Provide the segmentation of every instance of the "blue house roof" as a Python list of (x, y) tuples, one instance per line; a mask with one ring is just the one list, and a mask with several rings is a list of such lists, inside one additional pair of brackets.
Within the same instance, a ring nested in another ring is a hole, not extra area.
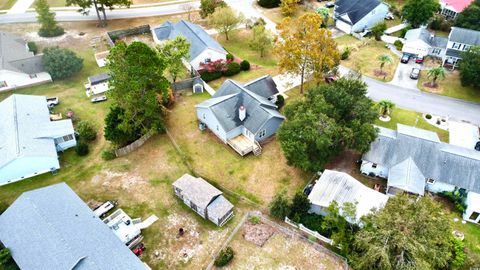
[(168, 21), (163, 24), (159, 27), (153, 29), (154, 35), (155, 33), (157, 39), (160, 40), (174, 39), (178, 36), (182, 36), (186, 38), (190, 44), (190, 50), (189, 57), (190, 62), (207, 49), (211, 49), (223, 53), (227, 54), (226, 50), (215, 40), (200, 26), (184, 20), (178, 21), (180, 22), (174, 23)]
[(57, 269), (61, 270), (72, 269), (78, 270), (91, 269), (145, 270), (146, 266), (141, 262), (87, 206), (70, 187), (63, 183), (50, 186), (23, 193), (0, 217), (0, 240), (11, 252), (13, 258), (18, 266), (23, 270), (44, 270)]
[[(22, 95), (15, 94), (0, 102), (0, 169), (12, 161), (20, 157), (53, 157), (57, 158), (57, 152), (53, 138), (75, 133), (71, 120), (51, 121), (46, 99), (44, 96)], [(5, 179), (0, 178), (0, 182)]]

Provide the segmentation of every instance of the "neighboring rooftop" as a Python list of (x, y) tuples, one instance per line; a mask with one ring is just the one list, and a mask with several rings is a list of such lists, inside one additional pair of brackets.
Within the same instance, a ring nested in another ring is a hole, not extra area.
[(88, 79), (89, 81), (92, 85), (104, 82), (109, 80), (110, 78), (110, 74), (108, 73), (102, 73), (100, 74), (94, 75), (89, 77)]
[(12, 256), (18, 266), (23, 270), (54, 269), (73, 269), (77, 270), (92, 269), (146, 270), (147, 268), (114, 234), (65, 183), (61, 183), (23, 193), (0, 217), (0, 241), (11, 250)]
[(454, 10), (459, 13), (460, 12), (461, 12), (473, 2), (475, 0), (442, 0), (443, 3), (449, 6), (453, 7)]
[(477, 31), (469, 29), (457, 27), (452, 27), (449, 36), (449, 41), (454, 42), (456, 42), (471, 45), (480, 45), (480, 31)]
[(269, 98), (270, 97), (278, 94), (279, 92), (276, 84), (273, 79), (270, 75), (266, 75), (264, 76), (249, 82), (244, 85), (244, 87), (252, 92), (265, 98)]
[(45, 71), (42, 62), (42, 55), (35, 55), (29, 51), (26, 43), (24, 39), (19, 36), (15, 35), (5, 32), (0, 32), (0, 70), (7, 70), (29, 74), (33, 74), (43, 72)]
[(447, 46), (448, 40), (448, 38), (435, 36), (424, 27), (419, 27), (421, 28), (412, 29), (407, 31), (405, 35), (405, 39), (408, 41), (421, 40), (433, 47), (444, 48)]
[(446, 183), (475, 192), (480, 192), (480, 152), (462, 147), (440, 142), (436, 133), (416, 128), (398, 124), (397, 131), (381, 128), (377, 138), (371, 145), (369, 151), (363, 155), (363, 159), (386, 167), (390, 169), (410, 158), (414, 162), (415, 166), (410, 166), (411, 169), (418, 168), (419, 172), (424, 175), (424, 180), (430, 178), (441, 182)]
[(347, 14), (348, 18), (349, 18), (352, 25), (356, 24), (359, 21), (375, 8), (383, 2), (376, 0), (337, 0), (335, 3), (336, 7), (335, 12), (340, 15)]
[[(213, 113), (226, 132), (227, 132), (239, 126), (245, 126), (250, 132), (255, 133), (263, 126), (263, 124), (271, 118), (276, 117), (283, 119), (285, 118), (277, 110), (277, 106), (275, 105), (265, 97), (257, 94), (236, 82), (232, 80), (226, 80), (212, 98), (195, 106), (200, 107), (209, 108)], [(242, 122), (240, 119), (238, 113), (239, 109), (242, 105), (246, 110), (246, 117)], [(256, 90), (263, 94), (272, 90)]]
[(155, 34), (157, 39), (160, 40), (174, 39), (178, 36), (182, 36), (186, 38), (190, 44), (190, 62), (194, 59), (199, 55), (206, 49), (211, 49), (223, 53), (227, 53), (223, 47), (215, 40), (200, 26), (184, 20), (180, 20), (179, 22), (175, 23), (168, 21), (153, 30), (154, 34)]
[(352, 203), (357, 203), (356, 210), (357, 220), (369, 213), (374, 208), (380, 208), (384, 206), (388, 200), (388, 196), (365, 186), (347, 173), (329, 170), (325, 170), (315, 184), (308, 197), (311, 203), (323, 207), (328, 207), (335, 200), (340, 206), (347, 202)]
[(206, 209), (209, 204), (217, 197), (223, 193), (202, 178), (194, 177), (188, 174), (185, 174), (172, 184), (173, 186), (182, 190), (182, 194), (186, 197), (193, 203), (202, 209)]
[(52, 157), (57, 158), (57, 150), (54, 142), (54, 138), (68, 134), (73, 134), (73, 126), (71, 120), (51, 121), (46, 99), (44, 96), (24, 95), (14, 94), (0, 102), (0, 168), (19, 157)]

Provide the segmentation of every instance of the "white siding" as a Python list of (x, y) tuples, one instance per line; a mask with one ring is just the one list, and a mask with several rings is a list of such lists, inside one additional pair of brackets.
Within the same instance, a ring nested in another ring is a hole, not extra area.
[(18, 181), (48, 172), (52, 169), (59, 169), (60, 167), (58, 159), (53, 157), (20, 157), (4, 166), (0, 168), (0, 185), (3, 185)]
[(363, 30), (372, 28), (372, 27), (381, 22), (384, 21), (385, 17), (387, 14), (389, 9), (387, 5), (383, 3), (379, 5), (369, 13), (365, 16), (352, 27), (352, 31), (355, 32), (362, 32)]
[(197, 108), (197, 117), (199, 121), (207, 125), (208, 128), (218, 137), (225, 143), (226, 143), (227, 139), (227, 135), (215, 116), (213, 114), (211, 110), (206, 108)]
[(198, 70), (200, 65), (200, 63), (202, 63), (208, 58), (212, 60), (210, 61), (215, 61), (221, 59), (226, 59), (226, 53), (219, 52), (215, 50), (209, 49), (207, 49), (200, 54), (194, 59), (190, 61), (190, 63), (193, 67), (194, 68)]
[(360, 167), (361, 173), (368, 175), (371, 173), (374, 173), (376, 177), (377, 176), (384, 178), (388, 178), (388, 173), (389, 171), (387, 167), (382, 166), (379, 164), (376, 165), (376, 168), (373, 167), (374, 163), (366, 161), (362, 161), (361, 168)]
[(0, 70), (0, 86), (4, 80), (7, 84), (7, 87), (0, 87), (0, 91), (5, 91), (29, 86), (49, 82), (53, 81), (51, 77), (47, 72), (37, 73), (35, 78), (30, 78), (29, 74), (22, 73), (5, 70)]
[(424, 56), (428, 55), (430, 47), (430, 46), (421, 40), (415, 40), (413, 41), (406, 41), (403, 46), (402, 51), (403, 52), (420, 56)]
[[(468, 192), (467, 199), (466, 201), (467, 207), (464, 214), (463, 215), (463, 219), (470, 222), (476, 223), (480, 223), (480, 194), (473, 192)], [(471, 218), (475, 218), (476, 219), (471, 219)], [(471, 215), (474, 214), (474, 216)]]
[[(455, 188), (455, 186), (450, 184), (437, 181), (435, 181), (434, 184), (429, 184), (427, 181), (426, 186), (426, 190), (427, 190), (434, 193), (439, 193), (445, 191), (453, 191)], [(435, 178), (434, 180), (436, 180)]]
[(337, 20), (335, 24), (336, 28), (337, 28), (342, 31), (348, 34), (350, 34), (352, 32), (352, 28), (349, 24), (339, 20)]

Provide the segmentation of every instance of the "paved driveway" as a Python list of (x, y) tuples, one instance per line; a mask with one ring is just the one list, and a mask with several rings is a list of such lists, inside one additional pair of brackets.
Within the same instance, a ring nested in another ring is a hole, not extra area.
[(479, 129), (477, 126), (467, 123), (461, 122), (449, 121), (449, 140), (450, 144), (456, 145), (471, 149), (474, 149), (475, 145), (479, 140)]
[[(390, 84), (401, 87), (405, 88), (418, 90), (417, 85), (418, 80), (414, 80), (410, 78), (410, 74), (412, 70), (412, 69), (416, 67), (421, 69), (421, 65), (420, 64), (416, 64), (412, 58), (407, 64), (399, 63), (396, 69), (393, 80), (388, 84)], [(419, 76), (424, 76), (423, 72), (421, 72)]]

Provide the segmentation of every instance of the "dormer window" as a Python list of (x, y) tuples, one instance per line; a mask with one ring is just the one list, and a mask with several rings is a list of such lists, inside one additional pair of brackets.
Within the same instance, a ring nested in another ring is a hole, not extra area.
[(428, 178), (427, 181), (428, 184), (434, 184), (435, 182), (435, 180), (431, 178)]

